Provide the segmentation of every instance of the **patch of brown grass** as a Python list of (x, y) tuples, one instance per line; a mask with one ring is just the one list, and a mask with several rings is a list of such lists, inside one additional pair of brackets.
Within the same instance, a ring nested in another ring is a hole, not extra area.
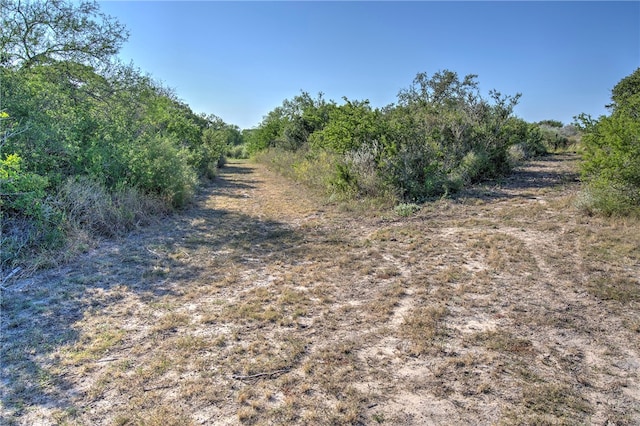
[(638, 222), (581, 216), (572, 206), (572, 184), (553, 171), (565, 165), (552, 159), (533, 163), (512, 179), (486, 184), (457, 198), (429, 203), (412, 217), (400, 218), (393, 211), (359, 210), (325, 201), (258, 165), (231, 162), (216, 183), (200, 195), (191, 209), (115, 242), (106, 242), (63, 269), (8, 283), (1, 300), (2, 420), (9, 424), (425, 424), (637, 424), (640, 420), (639, 315), (636, 272), (640, 262)]
[(444, 319), (448, 312), (447, 308), (443, 305), (438, 305), (434, 306), (424, 306), (413, 309), (405, 318), (401, 328), (401, 334), (412, 342), (410, 353), (414, 356), (441, 350), (438, 339), (445, 337), (447, 333)]

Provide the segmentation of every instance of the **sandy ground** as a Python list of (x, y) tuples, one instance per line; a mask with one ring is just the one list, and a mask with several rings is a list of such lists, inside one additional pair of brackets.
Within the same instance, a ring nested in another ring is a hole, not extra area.
[(554, 155), (528, 164), (508, 178), (475, 187), (454, 198), (432, 202), (410, 217), (327, 202), (255, 163), (231, 163), (189, 209), (117, 241), (106, 241), (71, 263), (33, 276), (11, 279), (2, 292), (1, 413), (3, 424), (84, 424), (88, 425), (163, 424), (557, 424), (640, 425), (640, 233), (637, 221), (588, 217), (574, 208), (578, 186), (573, 155)]

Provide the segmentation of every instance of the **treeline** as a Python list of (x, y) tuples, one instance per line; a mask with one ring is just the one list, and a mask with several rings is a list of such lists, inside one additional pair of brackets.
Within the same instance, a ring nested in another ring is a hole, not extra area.
[(338, 197), (370, 197), (399, 202), (421, 202), (427, 199), (457, 192), (467, 185), (508, 173), (517, 160), (545, 153), (551, 144), (569, 143), (569, 138), (556, 140), (558, 133), (537, 124), (528, 123), (512, 114), (520, 95), (508, 96), (492, 90), (488, 99), (481, 97), (476, 75), (468, 75), (461, 80), (454, 71), (445, 70), (430, 76), (424, 73), (418, 74), (409, 88), (400, 91), (397, 103), (381, 109), (371, 107), (368, 101), (355, 101), (345, 98), (342, 104), (325, 100), (321, 93), (316, 99), (304, 92), (271, 111), (256, 130), (246, 138), (249, 150), (295, 178), (325, 189)]
[(126, 38), (126, 30), (112, 18), (102, 15), (95, 2), (68, 3), (62, 0), (43, 2), (17, 2), (2, 0), (2, 18), (0, 83), (0, 217), (2, 226), (0, 260), (3, 269), (12, 267), (26, 257), (64, 244), (69, 234), (80, 231), (93, 235), (115, 235), (130, 229), (157, 213), (184, 206), (192, 197), (200, 179), (213, 177), (222, 163), (228, 147), (242, 143), (242, 136), (238, 128), (224, 122), (216, 116), (197, 115), (171, 91), (133, 67), (115, 63), (112, 57)]
[(258, 127), (245, 135), (248, 150), (286, 175), (327, 192), (336, 197), (375, 199), (404, 206), (459, 191), (467, 185), (508, 173), (515, 164), (524, 159), (571, 148), (582, 154), (580, 164), (582, 184), (578, 207), (590, 214), (640, 217), (640, 67), (612, 88), (610, 115), (596, 118), (581, 113), (568, 125), (555, 120), (528, 123), (512, 114), (520, 95), (506, 96), (492, 90), (487, 100), (480, 95), (475, 74), (460, 80), (455, 72), (444, 70), (429, 76), (423, 73), (418, 74), (409, 88), (401, 90), (396, 103), (383, 108), (372, 108), (368, 101), (356, 101), (345, 98), (341, 104), (325, 100), (321, 94), (314, 98), (304, 92), (269, 112)]

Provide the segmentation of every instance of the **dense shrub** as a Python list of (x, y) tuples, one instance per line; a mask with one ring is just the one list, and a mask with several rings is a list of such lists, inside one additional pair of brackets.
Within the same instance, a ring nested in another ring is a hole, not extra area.
[[(2, 267), (17, 260), (21, 254), (60, 234), (60, 230), (86, 226), (86, 232), (97, 234), (119, 233), (121, 229), (129, 229), (131, 220), (139, 221), (136, 204), (158, 211), (144, 200), (162, 200), (167, 208), (179, 208), (188, 204), (201, 177), (214, 177), (229, 147), (243, 144), (242, 135), (237, 127), (228, 125), (215, 116), (197, 115), (172, 92), (133, 67), (111, 62), (112, 57), (126, 38), (126, 31), (117, 21), (100, 13), (97, 2), (79, 5), (63, 0), (48, 2), (5, 2), (1, 21), (4, 31), (0, 41), (2, 56), (0, 63), (0, 185), (2, 216)], [(95, 192), (80, 191), (82, 183)]]
[(127, 154), (128, 175), (130, 180), (129, 184), (148, 193), (157, 195), (164, 199), (171, 205), (177, 207), (183, 207), (193, 196), (197, 182), (197, 176), (195, 171), (189, 164), (189, 151), (183, 148), (178, 148), (175, 142), (169, 137), (150, 137), (138, 141)]
[(634, 73), (620, 81), (614, 88), (612, 92), (613, 103), (609, 106), (612, 112), (610, 116), (603, 116), (596, 120), (584, 114), (577, 118), (584, 133), (582, 139), (584, 153), (581, 168), (583, 180), (585, 185), (581, 199), (581, 206), (590, 211), (608, 215), (617, 214), (625, 215), (640, 214), (640, 67)]
[(46, 190), (49, 185), (47, 178), (34, 173), (23, 170), (23, 160), (18, 154), (10, 154), (4, 159), (0, 159), (0, 208), (3, 215), (10, 215), (10, 214), (33, 218), (37, 220), (41, 220), (43, 213), (43, 204), (46, 193)]
[(524, 156), (537, 155), (545, 150), (537, 127), (511, 116), (520, 95), (512, 97), (493, 91), (489, 101), (480, 96), (476, 76), (468, 75), (461, 82), (455, 72), (441, 71), (430, 77), (423, 73), (419, 74), (409, 88), (400, 92), (397, 104), (381, 109), (373, 109), (367, 101), (353, 101), (343, 97), (344, 103), (326, 102), (321, 98), (312, 99), (305, 93), (291, 101), (287, 101), (266, 116), (261, 124), (249, 137), (250, 153), (276, 147), (281, 151), (272, 151), (268, 158), (274, 161), (276, 152), (305, 150), (305, 163), (320, 161), (319, 153), (330, 153), (333, 159), (325, 179), (321, 179), (332, 193), (341, 193), (347, 197), (394, 197), (409, 201), (418, 201), (458, 191), (465, 185), (506, 173), (512, 166), (511, 147), (518, 144)]
[(262, 150), (275, 147), (284, 150), (294, 151), (306, 148), (309, 138), (313, 133), (322, 129), (329, 120), (330, 111), (336, 106), (333, 102), (326, 102), (321, 92), (316, 100), (307, 93), (303, 92), (291, 100), (285, 100), (282, 105), (276, 108), (267, 114), (258, 128), (251, 131), (247, 139), (247, 149), (250, 154), (254, 154)]
[(47, 249), (59, 246), (63, 242), (62, 213), (51, 204), (47, 198), (48, 181), (45, 177), (23, 170), (22, 165), (23, 161), (17, 154), (12, 154), (0, 160), (0, 267), (9, 266), (15, 266), (15, 260), (29, 251), (32, 247), (37, 246)]
[(227, 149), (225, 156), (228, 158), (237, 159), (246, 159), (250, 158), (250, 156), (246, 144), (241, 144), (239, 145), (232, 146)]
[(542, 141), (546, 150), (551, 151), (555, 151), (564, 150), (571, 144), (569, 137), (562, 133), (562, 128), (551, 127), (547, 126), (540, 126), (540, 132), (542, 137)]

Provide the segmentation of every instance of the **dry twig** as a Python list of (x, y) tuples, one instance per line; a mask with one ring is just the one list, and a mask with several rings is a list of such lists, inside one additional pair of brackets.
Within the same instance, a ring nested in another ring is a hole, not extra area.
[(290, 366), (289, 368), (267, 372), (259, 373), (251, 375), (232, 375), (232, 378), (238, 380), (247, 380), (256, 379), (264, 377), (268, 377), (271, 378), (274, 376), (278, 375), (283, 374), (290, 371), (291, 370)]

